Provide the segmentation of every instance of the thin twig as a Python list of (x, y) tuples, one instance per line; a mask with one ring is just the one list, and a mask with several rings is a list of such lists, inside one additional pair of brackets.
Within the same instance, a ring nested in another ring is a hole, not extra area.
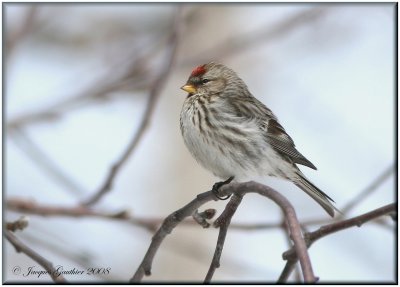
[(359, 216), (354, 217), (350, 219), (322, 226), (318, 230), (305, 234), (305, 237), (309, 245), (310, 245), (319, 239), (333, 233), (346, 229), (357, 226), (357, 227), (361, 227), (365, 223), (373, 219), (387, 214), (396, 213), (397, 208), (395, 203), (392, 203)]
[(34, 25), (33, 25), (35, 21), (34, 21), (37, 14), (38, 9), (38, 5), (31, 5), (28, 9), (24, 18), (21, 25), (17, 31), (7, 37), (6, 46), (6, 57), (9, 58), (11, 54), (22, 39), (31, 32)]
[[(9, 210), (29, 214), (43, 216), (60, 216), (77, 218), (78, 217), (91, 217), (122, 221), (144, 228), (152, 232), (156, 231), (159, 226), (163, 223), (164, 218), (152, 218), (132, 216), (127, 210), (123, 210), (115, 212), (111, 212), (101, 211), (80, 205), (76, 206), (68, 206), (49, 204), (43, 204), (36, 201), (37, 200), (22, 198), (9, 198), (6, 203), (6, 208)], [(200, 213), (196, 213), (192, 214), (193, 220), (188, 219), (181, 222), (182, 225), (189, 226), (195, 226), (199, 224), (204, 227), (208, 227), (206, 220), (211, 219), (215, 214), (215, 209), (208, 209)], [(235, 230), (240, 230), (253, 231), (274, 228), (279, 228), (281, 224), (271, 223), (230, 223), (230, 229)]]
[(121, 68), (122, 63), (118, 63), (118, 65), (113, 65), (98, 78), (94, 80), (93, 84), (74, 95), (65, 97), (54, 103), (36, 110), (28, 112), (10, 119), (7, 123), (7, 127), (10, 131), (16, 128), (37, 123), (56, 120), (61, 118), (65, 112), (74, 108), (81, 108), (94, 102), (99, 102), (120, 97), (121, 94), (115, 92), (126, 90), (132, 91), (145, 89), (150, 85), (150, 81), (143, 76), (151, 78), (147, 73), (147, 66), (150, 59), (154, 57), (154, 51), (155, 47), (151, 47), (147, 50), (135, 53), (135, 57), (130, 57), (128, 60), (124, 58), (121, 62), (130, 61), (127, 68)]
[(113, 164), (101, 187), (87, 200), (82, 204), (87, 205), (92, 205), (99, 201), (105, 194), (111, 190), (116, 176), (122, 167), (127, 161), (142, 138), (149, 125), (151, 117), (152, 117), (157, 103), (173, 65), (179, 40), (179, 36), (182, 24), (181, 21), (181, 8), (178, 8), (178, 12), (175, 16), (174, 22), (171, 34), (168, 41), (168, 50), (165, 62), (158, 77), (155, 80), (149, 95), (146, 107), (138, 129), (129, 143), (127, 147), (115, 164)]
[(137, 226), (142, 227), (150, 231), (155, 231), (161, 222), (157, 219), (143, 219), (137, 218), (130, 216), (128, 211), (124, 210), (117, 212), (112, 213), (106, 212), (96, 211), (87, 207), (83, 206), (63, 206), (49, 205), (39, 204), (31, 200), (19, 199), (8, 199), (6, 205), (7, 209), (19, 212), (33, 214), (43, 216), (56, 216), (79, 217), (92, 217), (115, 220), (119, 220), (128, 222)]
[(273, 25), (269, 24), (251, 32), (246, 32), (238, 35), (236, 34), (233, 36), (207, 50), (203, 51), (196, 55), (190, 55), (190, 58), (184, 60), (182, 64), (186, 66), (191, 66), (197, 64), (206, 62), (212, 59), (220, 60), (243, 50), (256, 47), (256, 46), (265, 42), (271, 42), (277, 38), (281, 37), (292, 31), (298, 30), (300, 25), (308, 24), (321, 18), (325, 14), (328, 9), (321, 7), (316, 7), (298, 13), (283, 20), (279, 23)]
[[(372, 220), (378, 217), (396, 212), (397, 208), (396, 204), (393, 203), (355, 217), (345, 220), (322, 226), (317, 230), (313, 232), (304, 233), (304, 237), (308, 248), (315, 242), (319, 239), (328, 235), (348, 228), (355, 227), (355, 226), (359, 227), (363, 224)], [(294, 265), (298, 259), (296, 251), (293, 247), (287, 251), (283, 253), (283, 259), (288, 260), (288, 261), (277, 283), (284, 283), (287, 279), (293, 269), (291, 265)]]
[[(107, 219), (111, 220), (124, 221), (139, 227), (142, 227), (151, 232), (156, 231), (159, 226), (163, 223), (164, 218), (154, 217), (140, 217), (131, 215), (129, 211), (125, 210), (114, 212), (110, 212), (94, 209), (80, 205), (76, 206), (71, 206), (48, 204), (42, 204), (33, 199), (19, 198), (11, 198), (6, 201), (6, 206), (8, 210), (29, 214), (43, 216), (60, 216), (77, 218), (78, 217), (91, 217)], [(240, 231), (260, 231), (278, 228), (282, 228), (282, 223), (231, 223), (229, 227), (230, 229)], [(202, 216), (201, 220), (210, 220), (214, 215), (216, 210), (208, 209), (194, 216)], [(200, 218), (193, 220), (190, 219), (182, 221), (181, 224), (187, 226), (194, 226), (199, 224), (206, 228), (205, 223), (199, 223)], [(376, 223), (383, 218), (378, 218), (371, 221), (371, 223)], [(380, 226), (391, 228), (390, 226), (380, 223)], [(320, 220), (321, 223), (326, 223), (326, 220)], [(317, 224), (315, 223), (310, 221), (311, 224)]]
[(4, 231), (5, 236), (9, 242), (13, 245), (17, 252), (22, 252), (35, 261), (45, 269), (54, 282), (59, 283), (63, 283), (67, 282), (63, 276), (55, 269), (52, 262), (48, 261), (48, 260), (26, 245), (19, 239), (14, 234), (14, 233), (8, 230)]
[(89, 251), (85, 249), (71, 244), (67, 244), (63, 241), (53, 240), (49, 240), (49, 236), (43, 236), (46, 235), (39, 230), (41, 229), (37, 229), (38, 233), (32, 234), (24, 234), (24, 239), (37, 246), (45, 249), (58, 257), (62, 258), (75, 263), (82, 267), (94, 266), (96, 261), (95, 256)]
[(314, 283), (317, 279), (314, 275), (310, 259), (308, 253), (306, 244), (302, 235), (301, 228), (296, 215), (295, 211), (293, 207), (287, 199), (282, 195), (271, 188), (255, 182), (248, 182), (241, 184), (233, 184), (232, 187), (235, 191), (233, 192), (239, 192), (243, 193), (250, 192), (255, 192), (268, 198), (275, 202), (281, 209), (284, 212), (287, 224), (290, 231), (290, 237), (294, 243), (294, 248), (299, 259), (303, 275), (304, 281), (307, 283)]
[[(307, 282), (315, 282), (315, 278), (312, 269), (310, 260), (307, 251), (307, 247), (301, 234), (301, 228), (296, 216), (294, 209), (286, 198), (271, 188), (255, 182), (248, 182), (244, 183), (232, 183), (222, 187), (218, 194), (223, 197), (234, 193), (242, 196), (247, 193), (255, 192), (267, 197), (279, 205), (285, 214), (291, 234), (291, 237), (294, 242), (295, 248), (301, 263), (304, 279)], [(199, 207), (209, 201), (217, 199), (212, 191), (208, 191), (200, 194), (196, 198), (186, 205), (166, 218), (161, 226), (153, 237), (150, 245), (141, 263), (130, 281), (133, 282), (140, 282), (145, 275), (150, 276), (152, 264), (156, 253), (165, 237), (172, 232), (175, 227), (187, 217), (192, 215)]]
[(145, 275), (147, 276), (151, 275), (151, 268), (154, 257), (165, 237), (172, 232), (173, 229), (185, 218), (192, 215), (198, 208), (207, 202), (212, 200), (216, 200), (216, 198), (212, 191), (210, 191), (200, 194), (193, 200), (189, 203), (180, 209), (176, 211), (167, 217), (162, 224), (153, 237), (150, 245), (141, 263), (136, 271), (134, 275), (130, 280), (130, 282), (140, 282)]
[(278, 284), (286, 282), (290, 275), (294, 269), (298, 261), (297, 259), (288, 259), (283, 270), (282, 271), (280, 276), (279, 277), (277, 282)]
[(77, 196), (85, 193), (85, 190), (76, 182), (70, 177), (58, 166), (56, 162), (51, 159), (41, 148), (41, 147), (34, 142), (20, 127), (16, 128), (10, 131), (10, 139), (13, 139), (16, 144), (33, 162), (41, 167), (44, 171), (58, 182), (63, 185), (68, 192), (72, 193)]
[(238, 194), (234, 194), (226, 206), (223, 212), (214, 223), (214, 227), (219, 227), (219, 233), (217, 241), (216, 247), (212, 261), (207, 274), (205, 278), (204, 283), (209, 283), (213, 276), (216, 269), (220, 267), (220, 260), (222, 253), (222, 251), (229, 226), (232, 218), (240, 204), (244, 195)]
[[(285, 266), (285, 270), (287, 268), (293, 268), (289, 270), (286, 271), (288, 272), (292, 272), (294, 269), (295, 273), (295, 282), (299, 283), (300, 281), (301, 283), (301, 274), (299, 269), (298, 264), (293, 264), (290, 266)], [(287, 226), (284, 216), (282, 219), (282, 226), (289, 248), (292, 246), (291, 241), (290, 235), (290, 231), (288, 229), (288, 224)]]
[(393, 164), (386, 169), (375, 179), (364, 189), (350, 201), (344, 206), (341, 210), (343, 214), (346, 214), (369, 195), (374, 191), (382, 184), (393, 174), (395, 170)]
[[(135, 46), (131, 47), (131, 51), (124, 53), (119, 60), (111, 64), (108, 63), (108, 69), (93, 81), (91, 85), (75, 94), (61, 99), (49, 105), (44, 106), (37, 110), (27, 112), (17, 116), (7, 121), (7, 126), (8, 130), (27, 125), (59, 119), (67, 111), (73, 108), (81, 108), (86, 104), (90, 104), (128, 95), (130, 98), (132, 93), (115, 93), (118, 91), (128, 91), (133, 92), (134, 90), (141, 91), (150, 87), (154, 77), (153, 73), (149, 73), (149, 67), (152, 61), (162, 49), (161, 40), (165, 37), (157, 35), (151, 45), (147, 45), (146, 49), (139, 48)], [(68, 82), (69, 85), (77, 79), (74, 78)], [(85, 71), (84, 76), (91, 72)], [(136, 37), (133, 43), (137, 41)]]

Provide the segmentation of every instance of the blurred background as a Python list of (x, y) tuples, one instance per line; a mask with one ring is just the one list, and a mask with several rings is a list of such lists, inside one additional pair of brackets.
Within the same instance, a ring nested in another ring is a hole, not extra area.
[[(5, 221), (13, 221), (23, 214), (29, 214), (29, 227), (15, 235), (55, 265), (61, 265), (64, 269), (96, 267), (111, 268), (110, 274), (101, 276), (77, 275), (64, 276), (70, 281), (128, 282), (139, 265), (148, 247), (154, 231), (132, 221), (86, 216), (42, 216), (23, 212), (11, 204), (12, 200), (46, 206), (73, 208), (92, 197), (103, 185), (113, 164), (121, 158), (148, 114), (150, 121), (132, 152), (115, 175), (111, 190), (89, 208), (110, 214), (128, 210), (133, 218), (156, 223), (187, 203), (200, 193), (209, 190), (218, 179), (197, 164), (185, 147), (179, 129), (179, 114), (186, 94), (180, 89), (195, 66), (211, 61), (221, 62), (234, 69), (244, 80), (253, 94), (274, 111), (300, 151), (318, 167), (318, 171), (300, 167), (307, 177), (334, 199), (346, 218), (359, 215), (395, 201), (395, 70), (395, 4), (151, 4), (7, 4), (3, 5), (5, 46), (3, 44), (5, 135)], [(334, 234), (320, 240), (309, 249), (315, 274), (324, 282), (395, 281), (396, 239), (393, 219), (386, 218)], [(233, 226), (228, 233), (221, 260), (221, 266), (215, 274), (213, 281), (276, 282), (285, 264), (281, 254), (289, 248), (286, 233), (279, 227), (244, 230)], [(151, 276), (144, 281), (203, 281), (214, 253), (218, 230), (188, 223), (180, 225), (164, 241), (155, 258)], [(302, 191), (290, 183), (266, 177), (257, 180), (278, 190), (291, 201), (301, 222), (310, 231), (332, 221), (318, 205)], [(244, 199), (231, 224), (280, 223), (283, 217), (273, 202), (250, 193)], [(33, 277), (13, 274), (13, 266), (20, 266), (23, 271), (38, 264), (16, 250), (4, 239), (4, 281), (49, 281), (49, 276)], [(200, 209), (215, 208), (220, 213), (227, 202), (210, 202)], [(290, 282), (298, 279), (294, 272)]]

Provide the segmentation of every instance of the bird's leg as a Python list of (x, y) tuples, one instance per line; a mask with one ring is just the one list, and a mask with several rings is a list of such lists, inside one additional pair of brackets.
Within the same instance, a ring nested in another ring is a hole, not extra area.
[(227, 179), (227, 180), (215, 183), (212, 188), (212, 191), (213, 193), (218, 199), (223, 200), (227, 200), (232, 195), (226, 195), (228, 196), (224, 197), (219, 196), (219, 189), (223, 186), (230, 183), (234, 178), (234, 176), (232, 176)]

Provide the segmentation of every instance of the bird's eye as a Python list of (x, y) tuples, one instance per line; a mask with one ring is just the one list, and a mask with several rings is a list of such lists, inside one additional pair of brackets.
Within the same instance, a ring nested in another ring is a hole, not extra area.
[(211, 80), (207, 79), (204, 79), (200, 82), (203, 84), (205, 84), (209, 82)]

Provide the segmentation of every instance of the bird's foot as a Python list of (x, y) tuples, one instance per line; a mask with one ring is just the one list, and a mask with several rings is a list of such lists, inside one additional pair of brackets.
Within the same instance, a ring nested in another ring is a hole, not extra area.
[(213, 194), (219, 199), (221, 200), (225, 200), (229, 199), (231, 195), (227, 195), (226, 197), (221, 197), (219, 194), (219, 189), (223, 186), (230, 183), (234, 178), (234, 176), (233, 176), (224, 181), (218, 182), (213, 185), (212, 190)]

